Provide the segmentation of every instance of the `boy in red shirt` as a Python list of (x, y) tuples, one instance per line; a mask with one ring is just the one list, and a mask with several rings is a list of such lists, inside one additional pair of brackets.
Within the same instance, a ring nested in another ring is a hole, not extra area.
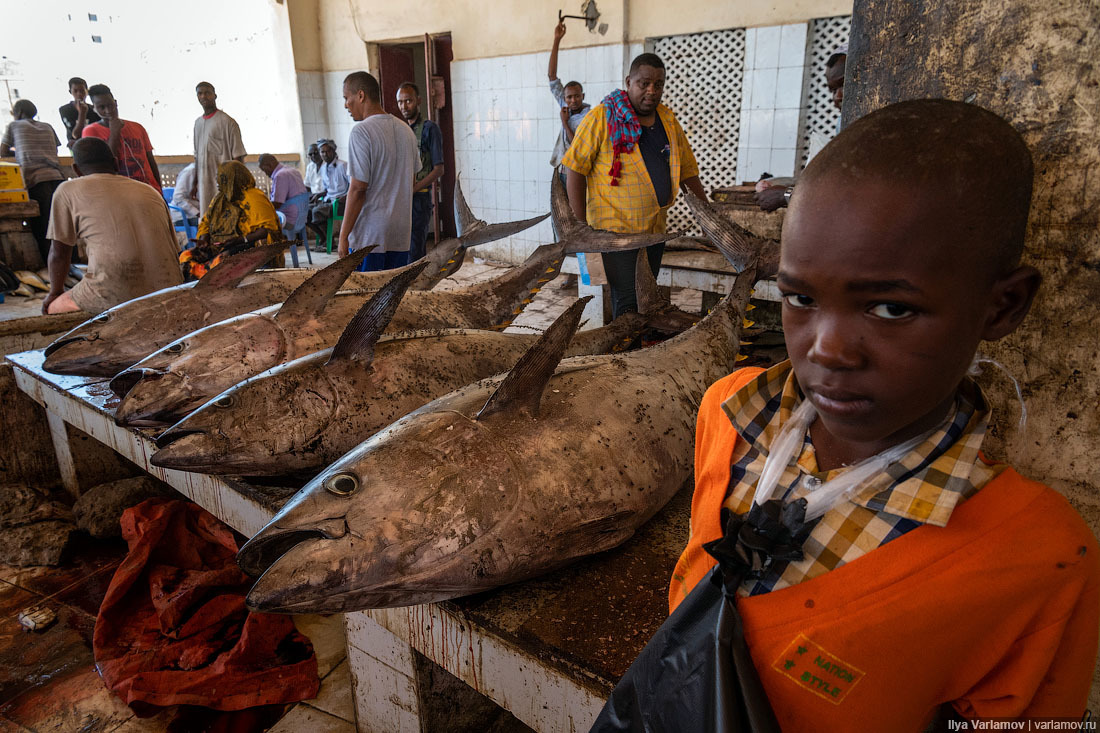
[(118, 115), (117, 103), (111, 91), (106, 85), (98, 84), (89, 88), (88, 93), (94, 109), (101, 119), (97, 122), (86, 125), (83, 129), (82, 137), (94, 137), (107, 141), (118, 162), (119, 173), (128, 177), (148, 184), (161, 191), (160, 175), (150, 140), (144, 127), (136, 122), (123, 120)]
[[(622, 730), (626, 720), (644, 721), (655, 730), (701, 730), (714, 725), (714, 709), (668, 721), (667, 706), (646, 699), (679, 700), (681, 713), (701, 698), (696, 678), (709, 661), (671, 653), (668, 627), (690, 628), (691, 599), (729, 571), (730, 548), (763, 547), (748, 512), (770, 497), (782, 507), (806, 510), (805, 522), (780, 529), (775, 547), (795, 553), (744, 552), (751, 560), (724, 589), (740, 616), (751, 662), (782, 731), (920, 731), (943, 713), (958, 719), (1080, 717), (1085, 713), (1100, 627), (1100, 549), (1089, 528), (1059, 494), (979, 455), (991, 413), (979, 388), (966, 374), (982, 341), (1006, 337), (1024, 320), (1041, 279), (1035, 268), (1020, 265), (1032, 186), (1032, 162), (1023, 140), (1004, 120), (976, 106), (942, 100), (919, 100), (891, 105), (850, 124), (804, 171), (784, 225), (778, 281), (790, 361), (767, 370), (739, 370), (710, 387), (700, 406), (690, 540), (674, 571), (670, 591), (672, 616), (655, 638), (667, 651), (646, 655), (628, 672), (595, 729)], [(820, 501), (836, 483), (870, 465), (866, 478), (833, 501)], [(727, 641), (712, 669), (738, 644)], [(709, 550), (724, 558), (718, 572)]]

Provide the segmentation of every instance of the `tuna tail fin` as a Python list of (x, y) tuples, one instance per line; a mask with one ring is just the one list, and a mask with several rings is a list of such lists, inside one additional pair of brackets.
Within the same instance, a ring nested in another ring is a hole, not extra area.
[(764, 278), (776, 272), (778, 263), (778, 242), (757, 236), (722, 215), (717, 208), (710, 203), (697, 197), (689, 191), (685, 193), (685, 200), (696, 221), (705, 234), (716, 246), (739, 274), (756, 263), (758, 277)]
[(377, 246), (370, 246), (356, 251), (323, 268), (300, 285), (289, 295), (275, 316), (276, 321), (285, 321), (291, 318), (305, 318), (318, 316), (350, 275), (362, 261)]
[(422, 262), (398, 274), (382, 287), (368, 302), (364, 304), (348, 324), (334, 348), (328, 362), (330, 364), (341, 359), (358, 360), (367, 365), (372, 360), (374, 346), (394, 316), (403, 297), (411, 284), (420, 274), (429, 263)]
[(472, 233), (482, 226), (486, 226), (486, 222), (476, 218), (468, 205), (462, 192), (460, 180), (460, 175), (456, 175), (455, 184), (455, 192), (454, 197), (455, 203), (456, 223), (460, 236), (464, 236)]
[(561, 315), (523, 355), (489, 398), (476, 417), (480, 420), (493, 414), (508, 410), (524, 410), (533, 415), (537, 415), (541, 397), (549, 380), (560, 362), (578, 326), (585, 306), (592, 296), (587, 296), (578, 300)]
[(213, 268), (208, 271), (194, 286), (193, 292), (200, 294), (214, 290), (229, 289), (235, 287), (247, 276), (279, 254), (286, 248), (287, 243), (280, 243), (258, 246), (224, 259)]
[(678, 333), (688, 329), (701, 319), (700, 317), (682, 310), (672, 305), (669, 299), (663, 297), (660, 293), (645, 250), (639, 250), (635, 276), (635, 288), (639, 312), (646, 318), (646, 326), (667, 333)]
[(681, 231), (663, 234), (634, 234), (613, 232), (601, 229), (596, 229), (581, 221), (576, 217), (569, 204), (567, 194), (555, 169), (551, 185), (551, 213), (565, 254), (574, 254), (580, 252), (604, 252), (627, 251), (662, 243), (683, 236)]

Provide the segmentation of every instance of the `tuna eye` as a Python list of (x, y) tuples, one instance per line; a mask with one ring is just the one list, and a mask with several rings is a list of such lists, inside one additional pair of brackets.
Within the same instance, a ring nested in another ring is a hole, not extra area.
[(184, 343), (176, 343), (169, 346), (165, 348), (165, 353), (176, 354), (182, 352), (184, 348)]
[(227, 408), (232, 407), (235, 403), (234, 396), (230, 395), (217, 399), (214, 403), (215, 406), (221, 408)]
[(346, 473), (341, 473), (332, 476), (325, 480), (324, 485), (325, 489), (334, 494), (341, 496), (349, 496), (355, 492), (359, 486), (359, 482), (356, 476)]
[(99, 324), (107, 323), (110, 319), (110, 314), (105, 314), (94, 319), (93, 323), (101, 323)]

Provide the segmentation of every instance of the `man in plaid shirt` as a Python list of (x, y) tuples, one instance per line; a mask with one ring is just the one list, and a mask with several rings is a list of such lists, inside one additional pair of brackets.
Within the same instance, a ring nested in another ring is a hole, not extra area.
[[(666, 231), (667, 210), (673, 202), (677, 188), (690, 190), (698, 197), (705, 198), (696, 161), (684, 132), (670, 109), (660, 104), (665, 84), (665, 67), (659, 56), (646, 52), (633, 60), (624, 90), (616, 90), (584, 117), (562, 162), (567, 172), (567, 188), (571, 207), (578, 218), (596, 228), (625, 233), (661, 233)], [(604, 253), (603, 263), (610, 289), (614, 317), (637, 309), (634, 285), (636, 256), (633, 252)], [(659, 270), (664, 244), (648, 247), (649, 260), (655, 276)]]

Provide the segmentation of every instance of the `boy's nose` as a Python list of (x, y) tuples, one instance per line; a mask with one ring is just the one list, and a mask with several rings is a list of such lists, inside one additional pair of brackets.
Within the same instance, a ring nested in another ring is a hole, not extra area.
[(863, 360), (861, 344), (862, 339), (855, 330), (838, 320), (819, 319), (814, 335), (807, 357), (812, 363), (827, 369), (848, 370), (860, 367)]

